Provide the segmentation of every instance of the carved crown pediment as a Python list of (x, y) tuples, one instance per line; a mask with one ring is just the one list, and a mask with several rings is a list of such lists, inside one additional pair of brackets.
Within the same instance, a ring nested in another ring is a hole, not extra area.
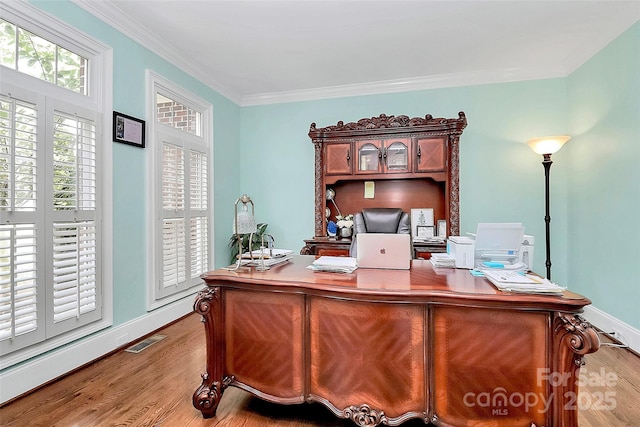
[(355, 122), (349, 122), (345, 124), (342, 120), (336, 123), (338, 124), (321, 128), (317, 128), (316, 122), (310, 125), (309, 135), (312, 139), (322, 137), (327, 138), (340, 136), (341, 133), (347, 133), (351, 134), (358, 133), (364, 134), (381, 132), (382, 134), (387, 129), (396, 133), (401, 128), (412, 128), (407, 130), (413, 132), (417, 130), (434, 131), (447, 129), (448, 130), (460, 132), (466, 127), (467, 122), (464, 112), (458, 112), (458, 119), (444, 118), (434, 118), (431, 114), (427, 114), (424, 118), (420, 117), (411, 118), (406, 115), (390, 115), (382, 114), (376, 117), (367, 118), (363, 118)]

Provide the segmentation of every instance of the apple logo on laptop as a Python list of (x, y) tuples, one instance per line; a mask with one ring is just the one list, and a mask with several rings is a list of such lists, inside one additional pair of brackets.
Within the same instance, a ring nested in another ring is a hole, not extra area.
[(381, 248), (380, 251), (380, 253), (384, 255), (386, 253), (386, 249), (385, 248)]

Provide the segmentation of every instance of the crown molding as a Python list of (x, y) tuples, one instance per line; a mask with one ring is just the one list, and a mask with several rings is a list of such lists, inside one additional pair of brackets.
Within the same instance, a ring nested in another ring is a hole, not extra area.
[(157, 37), (120, 10), (115, 1), (70, 0), (75, 4), (177, 67), (241, 107), (348, 97), (416, 91), (455, 87), (503, 83), (566, 77), (587, 61), (596, 53), (637, 22), (638, 16), (631, 14), (628, 19), (628, 25), (622, 25), (617, 33), (612, 35), (599, 46), (588, 45), (579, 49), (552, 69), (546, 67), (540, 68), (492, 70), (485, 70), (411, 78), (324, 87), (303, 90), (243, 95), (232, 88), (216, 80), (194, 64), (193, 58), (187, 57), (177, 50), (158, 42)]
[(626, 16), (626, 23), (617, 26), (617, 31), (608, 33), (608, 37), (600, 39), (598, 44), (591, 43), (583, 45), (578, 48), (562, 62), (567, 76), (571, 74), (595, 55), (611, 43), (640, 20), (640, 5), (635, 12)]
[(76, 5), (99, 19), (175, 66), (216, 91), (236, 104), (240, 104), (241, 96), (229, 87), (217, 81), (194, 64), (193, 59), (184, 55), (178, 50), (158, 42), (157, 36), (146, 29), (119, 9), (116, 3), (112, 1), (78, 0), (70, 0)]
[(408, 79), (400, 79), (358, 84), (328, 87), (306, 90), (260, 94), (243, 96), (241, 100), (240, 106), (252, 106), (325, 99), (356, 96), (371, 95), (405, 92), (455, 87), (502, 83), (563, 77), (567, 75), (562, 69), (526, 70), (507, 69), (498, 71), (494, 70), (420, 77)]
[(454, 87), (499, 83), (562, 77), (568, 74), (563, 70), (530, 70), (508, 69), (499, 71), (491, 70), (429, 76), (325, 87), (303, 90), (245, 95), (241, 95), (229, 87), (213, 79), (210, 74), (204, 73), (197, 67), (192, 66), (194, 60), (186, 57), (177, 50), (158, 42), (157, 37), (123, 13), (113, 1), (71, 0), (76, 5), (104, 22), (200, 81), (238, 105), (242, 107), (358, 96), (394, 93)]

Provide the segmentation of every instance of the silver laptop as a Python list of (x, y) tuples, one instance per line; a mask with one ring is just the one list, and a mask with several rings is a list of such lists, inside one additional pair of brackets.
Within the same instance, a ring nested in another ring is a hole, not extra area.
[(409, 269), (412, 256), (411, 251), (411, 236), (408, 234), (365, 233), (357, 233), (357, 258), (358, 268), (399, 269)]

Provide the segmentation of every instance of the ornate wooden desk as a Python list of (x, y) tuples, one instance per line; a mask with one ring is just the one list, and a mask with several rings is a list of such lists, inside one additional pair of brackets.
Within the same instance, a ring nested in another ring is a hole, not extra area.
[(338, 417), (352, 419), (357, 426), (398, 425), (411, 418), (446, 426), (577, 426), (578, 374), (584, 355), (599, 349), (599, 337), (588, 323), (578, 315), (590, 300), (568, 291), (561, 296), (522, 295), (497, 291), (486, 279), (473, 277), (467, 270), (434, 269), (428, 261), (413, 259), (411, 271), (358, 269), (354, 274), (315, 273), (306, 268), (314, 256), (296, 256), (292, 261), (262, 273), (254, 269), (218, 270), (202, 275), (208, 286), (198, 294), (193, 309), (201, 314), (206, 333), (207, 359), (202, 384), (193, 395), (193, 405), (207, 417), (213, 417), (226, 387), (236, 386), (266, 400), (283, 404), (321, 402)]

